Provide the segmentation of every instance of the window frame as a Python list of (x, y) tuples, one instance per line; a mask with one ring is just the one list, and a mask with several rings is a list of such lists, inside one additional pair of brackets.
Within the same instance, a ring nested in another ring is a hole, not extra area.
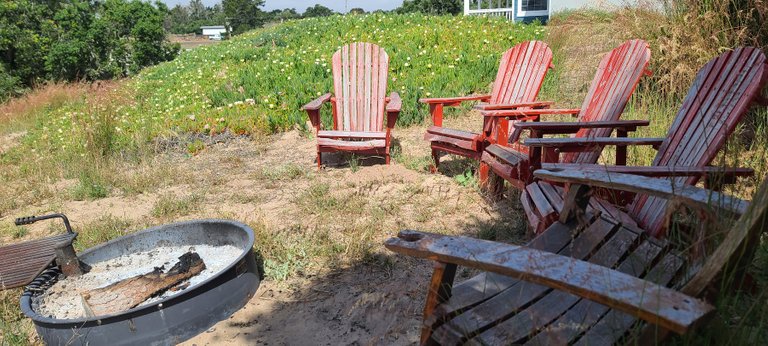
[(546, 5), (547, 9), (545, 10), (523, 11), (523, 10), (522, 6), (523, 2), (522, 0), (517, 0), (517, 16), (520, 17), (544, 16), (549, 16), (550, 3), (550, 0), (546, 0)]

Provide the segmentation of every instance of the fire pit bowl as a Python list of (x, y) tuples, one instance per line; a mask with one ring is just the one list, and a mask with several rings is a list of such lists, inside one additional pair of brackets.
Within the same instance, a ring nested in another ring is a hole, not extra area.
[(202, 281), (196, 283), (165, 298), (115, 314), (85, 318), (67, 319), (53, 318), (39, 313), (35, 301), (37, 295), (51, 285), (57, 275), (45, 272), (28, 286), (21, 299), (21, 308), (25, 315), (32, 319), (39, 336), (49, 345), (66, 344), (73, 345), (169, 345), (184, 341), (208, 329), (218, 322), (227, 318), (244, 306), (257, 290), (260, 280), (253, 252), (254, 234), (249, 227), (241, 223), (223, 220), (198, 220), (158, 226), (116, 239), (82, 252), (79, 257), (82, 262), (92, 265), (127, 255), (149, 251), (159, 248), (173, 247), (192, 248), (196, 246), (233, 246), (241, 250), (238, 256), (215, 259), (227, 261), (221, 270)]

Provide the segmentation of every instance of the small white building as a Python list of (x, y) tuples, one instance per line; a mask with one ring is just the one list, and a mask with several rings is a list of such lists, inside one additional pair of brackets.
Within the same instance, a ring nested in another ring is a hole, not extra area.
[(543, 22), (547, 21), (552, 13), (559, 11), (571, 9), (578, 9), (586, 7), (598, 7), (622, 5), (628, 1), (624, 0), (464, 0), (464, 15), (473, 15), (501, 16), (511, 20), (528, 22), (538, 19)]
[(202, 34), (202, 35), (210, 38), (211, 37), (221, 37), (226, 35), (227, 31), (225, 26), (221, 25), (222, 26), (201, 26)]

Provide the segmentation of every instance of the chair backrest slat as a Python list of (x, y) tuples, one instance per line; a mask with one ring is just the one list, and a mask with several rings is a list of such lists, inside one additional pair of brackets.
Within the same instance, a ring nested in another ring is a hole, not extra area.
[[(531, 102), (536, 101), (547, 72), (552, 66), (553, 53), (545, 43), (538, 41), (527, 41), (516, 45), (508, 50), (502, 55), (496, 77), (491, 92), (490, 104), (507, 104)], [(510, 143), (516, 143), (520, 133), (513, 128), (515, 121), (508, 121), (508, 134), (513, 134), (510, 138)]]
[(506, 104), (536, 101), (540, 89), (552, 61), (552, 51), (545, 43), (538, 41), (528, 41), (519, 44), (506, 51), (502, 56), (496, 78), (493, 85), (490, 102), (492, 104)]
[[(614, 121), (619, 119), (641, 78), (646, 71), (651, 55), (648, 43), (642, 40), (630, 40), (617, 47), (603, 57), (583, 103), (579, 117), (579, 121), (587, 122), (596, 121)], [(600, 152), (566, 153), (560, 162), (595, 164), (599, 158)], [(608, 137), (613, 129), (582, 129), (573, 135), (574, 138), (598, 137)]]
[[(702, 167), (710, 164), (748, 110), (750, 105), (759, 95), (766, 82), (766, 57), (759, 49), (748, 47), (724, 53), (707, 63), (698, 73), (653, 163), (654, 166), (691, 166)], [(663, 235), (663, 216), (667, 200), (640, 195), (635, 198), (629, 210), (641, 226), (655, 236)], [(679, 182), (693, 185), (699, 180), (695, 177), (679, 177), (674, 179)]]
[(369, 43), (353, 43), (343, 47), (334, 54), (332, 58), (335, 97), (336, 103), (335, 123), (338, 127), (333, 130), (361, 132), (379, 132), (383, 130), (384, 113), (389, 59), (387, 53), (379, 46)]

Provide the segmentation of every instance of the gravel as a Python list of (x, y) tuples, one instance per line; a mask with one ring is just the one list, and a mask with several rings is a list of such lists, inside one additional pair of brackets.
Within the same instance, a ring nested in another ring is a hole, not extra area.
[(219, 246), (203, 245), (190, 246), (162, 246), (149, 251), (133, 253), (96, 263), (87, 263), (93, 267), (90, 272), (79, 277), (71, 277), (62, 279), (42, 294), (33, 298), (33, 308), (41, 315), (58, 319), (68, 319), (85, 318), (86, 314), (82, 304), (80, 293), (107, 286), (121, 280), (151, 272), (156, 267), (164, 266), (168, 269), (178, 262), (178, 257), (189, 251), (198, 253), (206, 265), (206, 269), (199, 274), (178, 285), (190, 284), (185, 289), (173, 292), (169, 290), (158, 296), (151, 298), (138, 306), (144, 306), (181, 293), (188, 289), (220, 272), (226, 267), (235, 261), (243, 252), (241, 248), (230, 245)]

